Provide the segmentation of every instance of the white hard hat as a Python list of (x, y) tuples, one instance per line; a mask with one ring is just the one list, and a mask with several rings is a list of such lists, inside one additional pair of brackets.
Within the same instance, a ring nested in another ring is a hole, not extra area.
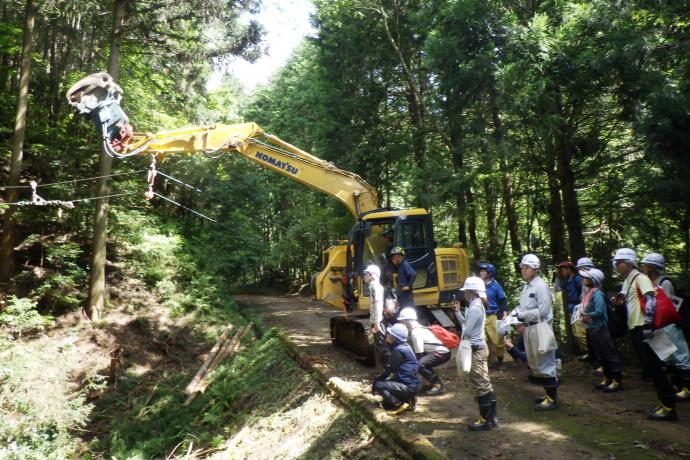
[(412, 307), (407, 307), (402, 309), (397, 319), (401, 321), (406, 320), (412, 320), (416, 321), (418, 319), (416, 310)]
[(617, 249), (612, 261), (628, 261), (636, 265), (637, 259), (635, 251), (629, 248), (621, 248)]
[(408, 334), (408, 330), (406, 326), (400, 323), (397, 323), (388, 329), (388, 332), (399, 341), (403, 342), (407, 341)]
[(466, 277), (463, 287), (459, 289), (462, 291), (468, 290), (475, 291), (479, 293), (486, 293), (486, 286), (484, 282), (480, 277), (472, 276), (467, 278)]
[(580, 270), (579, 273), (582, 277), (591, 279), (593, 281), (599, 286), (602, 286), (605, 277), (604, 273), (600, 270), (595, 268), (591, 268), (586, 270)]
[(367, 267), (364, 271), (364, 273), (368, 273), (376, 277), (380, 277), (380, 268), (377, 266), (372, 264), (372, 265), (367, 266)]
[(528, 254), (524, 255), (520, 263), (520, 265), (525, 265), (535, 269), (539, 269), (540, 267), (540, 261), (539, 259), (536, 255), (532, 254)]
[(650, 253), (645, 255), (641, 261), (642, 264), (654, 265), (655, 266), (662, 270), (665, 268), (665, 261), (664, 257), (660, 254), (656, 253)]
[(595, 267), (593, 263), (592, 259), (591, 259), (587, 257), (582, 257), (577, 260), (576, 267), (578, 269), (588, 268), (593, 268)]

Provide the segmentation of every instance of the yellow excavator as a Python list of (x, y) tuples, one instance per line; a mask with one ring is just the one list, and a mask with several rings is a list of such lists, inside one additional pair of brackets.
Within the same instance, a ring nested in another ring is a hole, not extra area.
[(266, 168), (339, 200), (352, 214), (356, 221), (350, 230), (346, 244), (331, 246), (323, 253), (323, 269), (312, 278), (312, 288), (316, 299), (324, 301), (342, 310), (345, 314), (331, 318), (330, 331), (333, 344), (343, 348), (362, 361), (373, 362), (374, 354), (369, 335), (368, 313), (369, 303), (368, 290), (362, 279), (363, 270), (372, 262), (382, 267), (382, 273), (391, 273), (387, 255), (392, 246), (402, 247), (417, 276), (412, 290), (416, 306), (426, 306), (426, 321), (454, 328), (454, 316), (440, 306), (451, 301), (469, 271), (467, 254), (459, 243), (452, 248), (438, 248), (434, 238), (431, 213), (425, 209), (398, 209), (380, 208), (376, 190), (358, 175), (338, 168), (331, 162), (320, 159), (262, 130), (257, 124), (213, 125), (150, 133), (135, 133), (120, 105), (123, 91), (107, 73), (97, 73), (84, 78), (73, 85), (67, 93), (68, 102), (81, 114), (90, 117), (101, 134), (102, 149), (114, 158), (125, 158), (137, 155), (153, 155), (158, 161), (169, 155), (185, 153), (234, 152)]

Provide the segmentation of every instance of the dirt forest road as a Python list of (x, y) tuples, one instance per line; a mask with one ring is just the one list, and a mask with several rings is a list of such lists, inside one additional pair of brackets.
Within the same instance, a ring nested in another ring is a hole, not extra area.
[[(468, 432), (466, 425), (476, 418), (478, 410), (467, 378), (457, 376), (454, 366), (447, 365), (441, 372), (447, 388), (446, 394), (438, 397), (420, 397), (416, 411), (406, 413), (400, 419), (409, 430), (422, 434), (451, 459), (504, 459), (508, 458), (561, 459), (623, 459), (690, 458), (690, 403), (678, 404), (680, 421), (676, 423), (647, 421), (642, 412), (657, 403), (651, 383), (639, 381), (637, 369), (631, 368), (625, 372), (625, 391), (609, 395), (594, 390), (592, 385), (596, 380), (586, 365), (572, 360), (565, 363), (559, 393), (562, 407), (557, 411), (538, 413), (533, 410), (533, 399), (543, 393), (542, 389), (527, 382), (528, 369), (516, 363), (507, 363), (505, 372), (491, 372), (492, 382), (498, 397), (500, 428), (488, 432), (476, 433)], [(329, 317), (339, 314), (326, 304), (301, 297), (274, 297), (237, 295), (235, 299), (243, 309), (261, 316), (267, 326), (280, 326), (295, 344), (329, 377), (338, 377), (365, 394), (369, 393), (375, 370), (361, 365), (331, 345), (329, 335)]]

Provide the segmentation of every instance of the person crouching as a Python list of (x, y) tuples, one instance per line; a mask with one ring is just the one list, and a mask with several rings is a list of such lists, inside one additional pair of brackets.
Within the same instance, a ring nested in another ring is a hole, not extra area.
[[(485, 431), (497, 427), (496, 410), (497, 402), (489, 376), (488, 365), (489, 350), (485, 338), (485, 324), (486, 318), (484, 300), (486, 296), (485, 282), (479, 277), (468, 277), (460, 290), (464, 292), (464, 298), (469, 304), (463, 317), (459, 314), (455, 315), (463, 325), (462, 340), (469, 340), (472, 347), (472, 359), (469, 377), (470, 383), (476, 395), (480, 416), (476, 421), (467, 427), (472, 431)], [(459, 313), (459, 304), (454, 302), (453, 307)]]
[(429, 386), (425, 389), (424, 394), (427, 396), (435, 396), (442, 395), (445, 390), (444, 386), (439, 376), (433, 369), (449, 361), (451, 357), (451, 352), (435, 334), (428, 328), (421, 325), (418, 321), (417, 313), (414, 307), (408, 307), (401, 310), (398, 320), (408, 328), (411, 345), (418, 360), (419, 366), (419, 372), (422, 377), (429, 382)]
[(418, 373), (419, 364), (411, 347), (407, 344), (408, 330), (405, 325), (398, 323), (389, 328), (387, 338), (391, 348), (389, 363), (381, 375), (375, 378), (373, 383), (372, 392), (381, 395), (383, 399), (382, 404), (384, 409), (391, 415), (397, 415), (407, 410), (413, 410), (416, 405), (416, 396), (420, 381)]

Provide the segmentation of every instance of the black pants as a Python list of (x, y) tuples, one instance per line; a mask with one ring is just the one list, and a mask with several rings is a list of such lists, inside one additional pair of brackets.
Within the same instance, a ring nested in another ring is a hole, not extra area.
[(659, 399), (661, 403), (670, 408), (675, 409), (675, 393), (672, 385), (664, 373), (663, 368), (663, 363), (644, 340), (642, 327), (638, 326), (631, 330), (631, 336), (632, 344), (640, 360), (642, 370), (651, 378)]
[(589, 342), (594, 351), (594, 355), (597, 359), (599, 364), (604, 370), (604, 374), (607, 379), (614, 379), (619, 382), (621, 381), (621, 363), (617, 353), (614, 341), (607, 326), (597, 328), (588, 328), (587, 331)]
[(445, 363), (449, 361), (451, 356), (451, 352), (445, 352), (435, 351), (424, 355), (418, 359), (419, 367), (419, 374), (432, 384), (439, 384), (441, 383), (440, 379), (433, 368)]
[(679, 391), (683, 388), (690, 389), (690, 370), (686, 369), (681, 369), (674, 366), (667, 365), (667, 370), (668, 370), (671, 381), (675, 388)]
[(408, 386), (400, 382), (388, 380), (381, 380), (374, 383), (374, 390), (383, 397), (383, 405), (384, 409), (388, 410), (396, 408), (405, 402), (409, 402), (417, 394), (417, 387)]

